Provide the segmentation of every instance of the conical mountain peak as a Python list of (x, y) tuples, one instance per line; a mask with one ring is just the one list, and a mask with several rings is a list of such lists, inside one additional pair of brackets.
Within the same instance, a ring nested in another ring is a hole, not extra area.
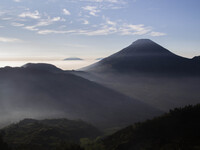
[(145, 55), (148, 54), (160, 54), (169, 55), (173, 55), (173, 53), (172, 53), (168, 50), (151, 40), (149, 39), (138, 39), (129, 46), (118, 53), (127, 53), (128, 55), (132, 55), (135, 54), (133, 55), (141, 54), (139, 55), (143, 54)]
[(156, 43), (149, 39), (139, 39), (135, 41), (130, 45), (141, 44), (153, 44), (154, 42), (154, 44)]
[[(113, 71), (130, 73), (133, 72), (145, 73), (172, 74), (199, 74), (199, 66), (198, 61), (191, 61), (190, 59), (179, 56), (171, 52), (165, 48), (149, 39), (139, 39), (131, 44), (131, 45), (112, 55), (108, 57), (93, 65), (86, 67), (87, 72), (88, 71), (94, 71), (98, 72), (107, 71)], [(197, 56), (196, 58), (193, 58), (193, 60), (199, 60)]]

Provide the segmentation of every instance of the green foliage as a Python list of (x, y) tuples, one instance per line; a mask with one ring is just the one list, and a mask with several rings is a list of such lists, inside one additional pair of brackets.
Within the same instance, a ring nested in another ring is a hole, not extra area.
[(56, 149), (57, 150), (83, 150), (85, 149), (81, 148), (79, 144), (73, 143), (71, 142), (69, 143), (64, 142), (60, 144)]
[[(75, 122), (67, 120), (49, 120), (37, 121), (28, 119), (24, 120), (17, 124), (8, 127), (4, 129), (4, 138), (8, 143), (12, 142), (11, 144), (14, 150), (83, 150), (200, 150), (200, 104), (193, 106), (187, 106), (183, 108), (177, 108), (162, 116), (144, 122), (140, 122), (121, 130), (107, 137), (97, 137), (97, 133), (101, 133), (97, 129), (81, 121)], [(5, 144), (0, 137), (0, 146)], [(96, 139), (92, 138), (95, 134)], [(1, 148), (0, 150), (5, 150)]]
[(200, 149), (200, 110), (200, 105), (196, 105), (194, 106), (187, 106), (183, 108), (177, 108), (162, 116), (142, 123), (137, 123), (122, 130), (121, 130), (114, 134), (104, 139), (103, 142), (107, 150), (195, 150)]
[(29, 119), (25, 119), (25, 120), (19, 122), (19, 123), (11, 125), (1, 130), (5, 133), (4, 138), (7, 143), (14, 149), (25, 150), (47, 150), (45, 149), (52, 150), (58, 150), (55, 148), (62, 148), (59, 146), (63, 143), (65, 143), (66, 150), (67, 149), (72, 148), (75, 150), (79, 148), (75, 145), (79, 143), (80, 138), (94, 138), (102, 134), (101, 133), (97, 128), (96, 128), (82, 121), (75, 121), (64, 119), (38, 120)]
[(103, 144), (102, 143), (99, 138), (94, 139), (96, 140), (91, 140), (87, 138), (83, 138), (81, 139), (80, 140), (80, 144), (83, 149), (84, 147), (84, 150), (105, 150), (105, 148)]

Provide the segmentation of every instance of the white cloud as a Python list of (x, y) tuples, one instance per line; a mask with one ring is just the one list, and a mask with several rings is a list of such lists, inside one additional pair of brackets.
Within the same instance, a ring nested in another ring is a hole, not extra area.
[(34, 26), (25, 26), (24, 28), (31, 31), (38, 31), (40, 29), (38, 29)]
[(39, 11), (35, 10), (37, 11), (31, 12), (24, 12), (18, 16), (22, 18), (28, 18), (26, 17), (34, 19), (40, 19), (41, 17)]
[(116, 26), (117, 24), (117, 22), (112, 21), (108, 18), (104, 16), (102, 18), (105, 20), (107, 25)]
[(66, 15), (71, 15), (70, 11), (66, 9), (63, 9), (63, 14)]
[[(24, 24), (13, 22), (11, 25), (18, 27), (22, 27), (22, 26), (26, 29), (31, 31), (35, 31), (39, 34), (75, 34), (92, 36), (103, 35), (117, 34), (118, 35), (138, 35), (159, 36), (163, 36), (167, 34), (160, 32), (154, 31), (152, 27), (141, 24), (133, 24), (127, 23), (122, 20), (112, 20), (104, 16), (101, 17), (100, 15), (105, 9), (113, 7), (118, 7), (120, 3), (125, 2), (124, 0), (77, 0), (78, 2), (82, 1), (89, 2), (79, 7), (82, 9), (76, 14), (80, 13), (81, 15), (74, 19), (68, 21), (68, 22), (59, 16), (51, 18), (48, 14), (44, 12), (42, 13), (37, 10), (31, 12), (30, 10), (26, 10), (20, 14), (18, 19), (24, 19)], [(71, 12), (65, 8), (61, 10), (64, 15), (71, 15)], [(25, 19), (28, 18), (36, 19), (35, 21), (31, 20), (32, 21)], [(66, 24), (60, 23), (54, 23), (57, 22), (61, 22), (66, 21)], [(21, 22), (23, 21), (16, 20), (15, 21)], [(55, 26), (51, 26), (49, 25), (55, 24)], [(97, 16), (94, 18), (90, 16)], [(91, 3), (95, 1), (97, 3)], [(74, 23), (71, 26), (70, 23)], [(26, 22), (29, 23), (30, 24), (26, 24)], [(50, 26), (48, 28), (45, 26)], [(80, 22), (82, 25), (81, 27)]]
[(122, 35), (144, 35), (148, 33), (152, 30), (151, 27), (146, 27), (145, 25), (141, 24), (136, 25), (132, 24), (124, 24), (121, 28), (120, 26), (120, 31)]
[(157, 32), (152, 32), (151, 31), (150, 36), (158, 37), (156, 36), (165, 36), (166, 34), (167, 33)]
[(106, 35), (116, 32), (116, 29), (115, 29), (111, 27), (103, 27), (103, 28), (95, 30), (41, 30), (36, 33), (43, 35), (50, 34), (73, 34), (82, 35), (93, 36), (102, 35)]
[(88, 25), (89, 23), (89, 21), (87, 20), (83, 20), (83, 24)]
[(9, 43), (16, 42), (20, 42), (21, 40), (16, 38), (12, 38), (0, 37), (0, 42)]
[(158, 36), (163, 36), (167, 34), (165, 33), (157, 32), (153, 31), (152, 27), (146, 26), (142, 24), (135, 25), (133, 24), (125, 24), (121, 27), (120, 27), (119, 31), (121, 34), (122, 35), (146, 35), (155, 36), (153, 37)]
[(95, 6), (84, 6), (86, 7), (82, 7), (85, 11), (89, 11), (89, 14), (93, 16), (97, 16), (97, 13), (101, 11)]
[(74, 30), (76, 31), (71, 34), (75, 34), (82, 35), (92, 36), (107, 35), (117, 33), (117, 28), (113, 27), (110, 27), (106, 25), (102, 25), (98, 30), (98, 28), (91, 30)]
[(58, 30), (41, 30), (36, 33), (43, 35), (50, 34), (63, 34), (76, 32), (73, 30), (66, 31)]
[[(165, 33), (155, 32), (153, 31), (151, 27), (143, 25), (144, 24), (125, 24), (121, 25), (116, 22), (112, 21), (105, 17), (104, 18), (105, 22), (106, 23), (95, 26), (93, 26), (93, 29), (89, 30), (82, 29), (66, 30), (40, 30), (36, 33), (45, 35), (46, 34), (70, 34), (83, 35), (92, 36), (109, 35), (113, 34), (126, 35), (144, 35), (157, 36), (161, 36), (166, 35)], [(90, 23), (86, 20), (82, 20), (84, 21), (83, 24), (88, 24)]]
[(21, 27), (25, 25), (20, 23), (14, 22), (12, 23), (11, 24), (11, 25), (17, 27)]
[(49, 16), (48, 19), (43, 19), (41, 20), (36, 24), (32, 26), (28, 26), (24, 27), (25, 29), (33, 31), (38, 31), (39, 30), (38, 27), (47, 26), (53, 24), (54, 22), (63, 21), (65, 20), (61, 19), (61, 17), (55, 17), (51, 19)]
[(115, 22), (108, 20), (107, 19), (107, 24), (114, 26), (116, 26), (116, 22)]
[(88, 30), (84, 31), (83, 31), (77, 34), (79, 34), (91, 36), (108, 35), (111, 34), (116, 33), (116, 28), (108, 27), (109, 28), (104, 28), (92, 31), (86, 31)]

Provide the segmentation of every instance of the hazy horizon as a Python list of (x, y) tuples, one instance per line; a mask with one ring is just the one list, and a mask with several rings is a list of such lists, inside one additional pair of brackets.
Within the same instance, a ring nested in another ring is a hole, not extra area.
[[(1, 57), (0, 60), (0, 68), (8, 66), (13, 67), (20, 67), (28, 63), (45, 63), (55, 65), (55, 66), (64, 70), (74, 70), (79, 69), (83, 67), (85, 67), (101, 60), (100, 58), (105, 58), (113, 54), (109, 54), (109, 55), (102, 57), (101, 56), (97, 57), (80, 57), (72, 56), (74, 57), (49, 56), (51, 57), (45, 56), (38, 56), (20, 57), (14, 57), (16, 56), (10, 57)], [(182, 55), (184, 58), (192, 59), (195, 55), (190, 57)], [(63, 60), (67, 58), (69, 59), (73, 59), (71, 60)], [(74, 60), (74, 58), (77, 58), (81, 60)], [(172, 52), (171, 50), (166, 47), (164, 47)], [(120, 50), (112, 52), (115, 53), (119, 51)], [(122, 48), (122, 49), (128, 46), (128, 45)], [(181, 55), (174, 53), (177, 55)]]
[(22, 60), (16, 59), (18, 60), (10, 60), (12, 61), (6, 60), (0, 61), (0, 68), (8, 66), (13, 67), (20, 67), (28, 63), (45, 63), (54, 65), (59, 68), (65, 70), (72, 70), (79, 69), (83, 67), (87, 66), (98, 61), (98, 60), (93, 59), (77, 60), (71, 60), (65, 61), (61, 59), (55, 59), (51, 60), (45, 59), (31, 60), (23, 59), (25, 60), (21, 59)]
[[(13, 61), (13, 59), (23, 58), (19, 61), (29, 58), (29, 62), (36, 58), (43, 62), (43, 58), (48, 59), (66, 58), (71, 56), (76, 57), (91, 59), (102, 57), (106, 57), (126, 47), (136, 40), (146, 38), (150, 39), (161, 45), (180, 56), (191, 58), (200, 54), (199, 31), (200, 22), (198, 18), (200, 13), (199, 6), (200, 2), (195, 0), (188, 1), (186, 0), (181, 1), (175, 0), (171, 1), (167, 0), (83, 0), (48, 0), (44, 1), (36, 0), (2, 0), (0, 3), (0, 60)], [(79, 67), (68, 67), (76, 69), (90, 63), (83, 61)], [(6, 62), (0, 62), (2, 67)], [(14, 66), (20, 63), (18, 60)]]
[(153, 149), (157, 150), (166, 149), (200, 149), (200, 36), (200, 21), (199, 17), (200, 11), (200, 0), (0, 0), (0, 150), (125, 150)]

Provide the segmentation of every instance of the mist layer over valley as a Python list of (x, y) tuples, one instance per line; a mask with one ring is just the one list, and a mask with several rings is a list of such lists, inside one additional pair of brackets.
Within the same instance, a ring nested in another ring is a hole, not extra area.
[[(160, 141), (152, 135), (155, 134), (160, 136), (167, 135), (170, 139), (160, 147), (177, 147), (177, 145), (184, 145), (179, 139), (177, 144), (171, 144), (173, 140), (181, 137), (195, 139), (195, 142), (186, 141), (188, 147), (192, 147), (196, 146), (199, 140), (194, 133), (192, 126), (194, 120), (189, 124), (184, 124), (183, 129), (189, 127), (189, 132), (184, 131), (181, 127), (182, 134), (177, 133), (169, 135), (163, 132), (163, 135), (156, 132), (160, 130), (165, 130), (166, 126), (162, 122), (166, 123), (165, 119), (169, 120), (170, 128), (176, 131), (176, 125), (181, 126), (184, 116), (190, 115), (187, 120), (197, 112), (197, 119), (199, 112), (199, 105), (196, 104), (200, 103), (200, 61), (198, 56), (191, 59), (181, 57), (173, 53), (154, 42), (147, 39), (142, 39), (134, 42), (126, 48), (87, 67), (76, 70), (63, 70), (51, 64), (41, 63), (28, 63), (20, 67), (8, 67), (0, 68), (0, 126), (5, 127), (0, 130), (0, 145), (9, 148), (8, 146), (15, 150), (31, 149), (52, 150), (56, 148), (60, 150), (66, 149), (73, 150), (105, 150), (123, 150), (124, 147), (128, 149), (146, 147), (156, 147), (151, 143), (152, 138), (157, 145)], [(141, 140), (134, 139), (134, 135), (147, 140), (146, 143)], [(170, 110), (177, 107), (181, 107), (192, 104), (196, 105), (178, 109)], [(135, 125), (116, 132), (117, 130), (135, 123)], [(145, 132), (151, 133), (150, 137), (146, 137), (143, 131), (143, 127)], [(142, 123), (137, 123), (154, 118), (158, 118)], [(157, 117), (169, 111), (171, 112), (160, 117)], [(173, 120), (177, 117), (177, 121)], [(134, 141), (137, 145), (133, 145)], [(26, 138), (29, 134), (31, 136)]]
[(200, 11), (200, 0), (0, 0), (0, 150), (200, 150), (200, 21), (199, 17)]
[(0, 75), (1, 91), (0, 95), (1, 111), (1, 122), (2, 124), (23, 119), (24, 118), (56, 118), (65, 117), (71, 119), (81, 119), (101, 127), (106, 127), (123, 126), (135, 122), (150, 118), (161, 113), (161, 111), (139, 101), (140, 100), (133, 99), (111, 89), (77, 76), (48, 64), (27, 64), (18, 68), (12, 68), (8, 67), (0, 69)]
[(145, 103), (164, 111), (177, 107), (184, 106), (188, 104), (194, 104), (199, 103), (200, 95), (199, 91), (200, 87), (200, 60), (197, 56), (192, 59), (185, 58), (174, 54), (165, 48), (152, 41), (148, 39), (141, 39), (134, 42), (129, 46), (118, 52), (94, 64), (87, 67), (83, 68), (78, 72), (73, 72), (77, 75), (79, 75), (93, 81), (97, 82), (124, 94), (131, 97), (136, 98), (140, 100)]

